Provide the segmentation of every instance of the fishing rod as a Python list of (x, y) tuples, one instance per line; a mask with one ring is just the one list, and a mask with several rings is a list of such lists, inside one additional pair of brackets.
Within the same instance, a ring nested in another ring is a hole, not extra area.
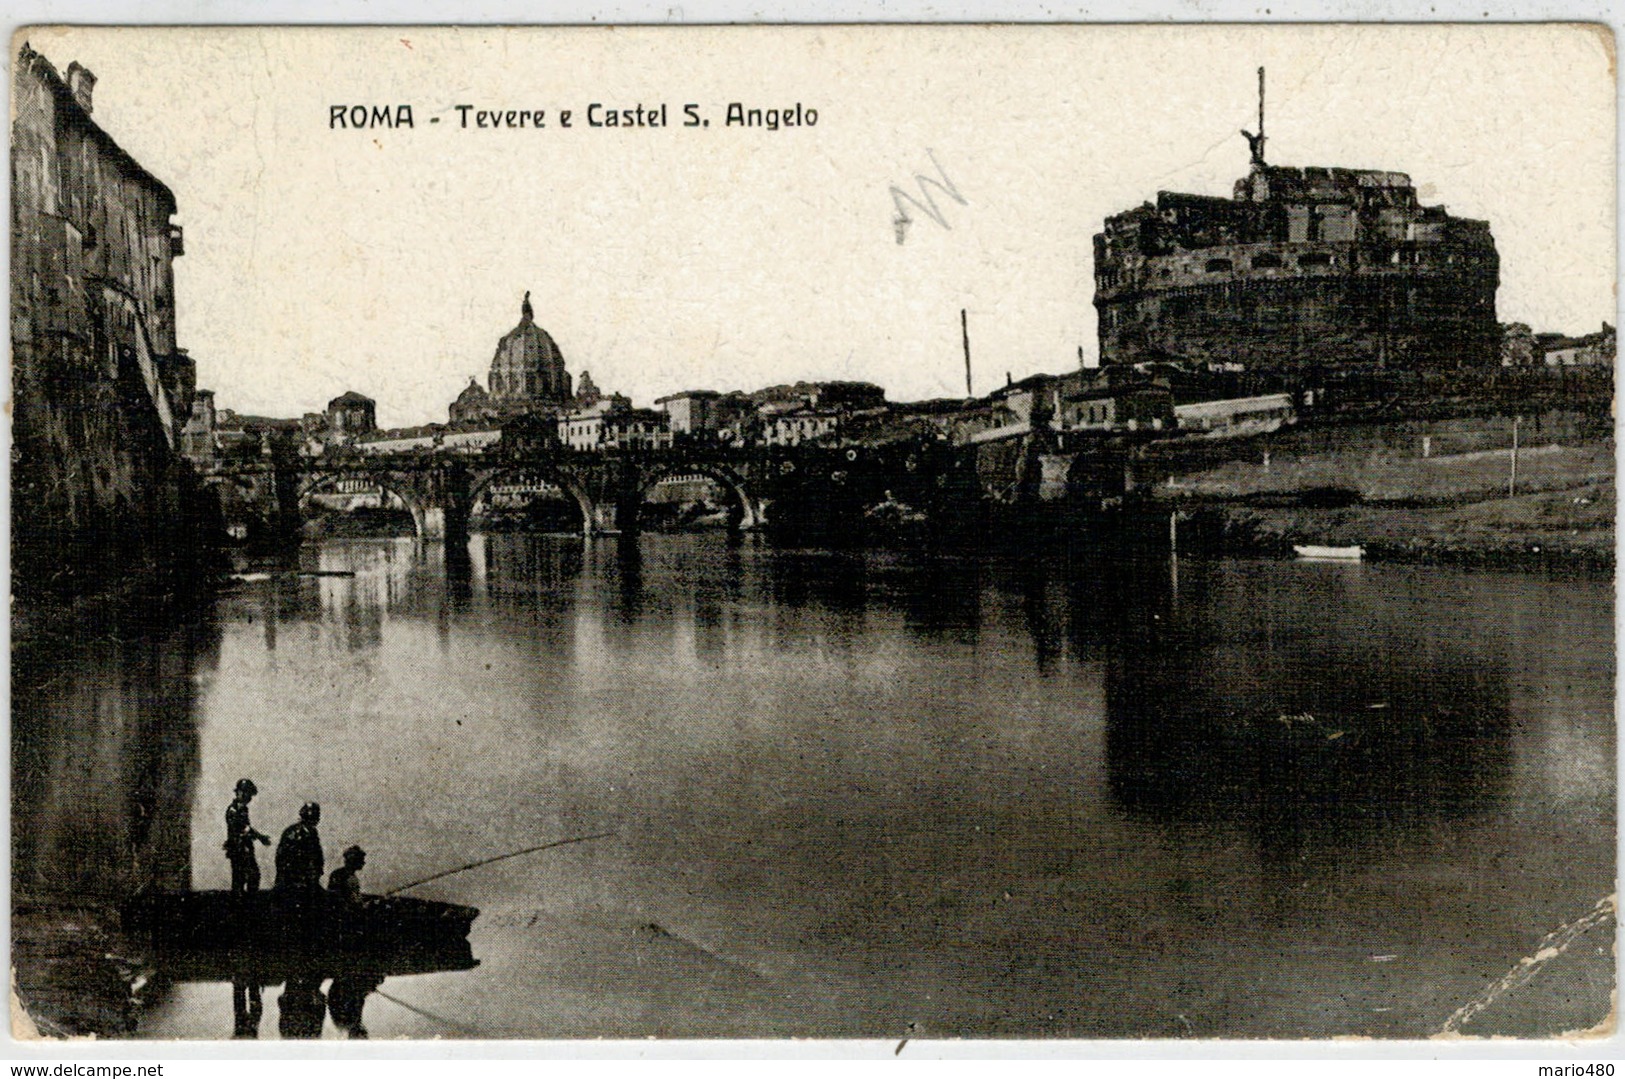
[(423, 884), (499, 861), (549, 849), (619, 835), (614, 831), (554, 841), (479, 860), (416, 880), (383, 893), (385, 897), (392, 896)]

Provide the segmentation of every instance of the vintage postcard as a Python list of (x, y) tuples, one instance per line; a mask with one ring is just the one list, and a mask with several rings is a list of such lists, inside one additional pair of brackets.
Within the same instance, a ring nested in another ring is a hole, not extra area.
[(11, 40), (11, 956), (14, 1038), (273, 1039), (1408, 1039), (1611, 1034), (1615, 983), (1615, 39), (1605, 26), (1447, 25), (194, 28), (27, 27)]

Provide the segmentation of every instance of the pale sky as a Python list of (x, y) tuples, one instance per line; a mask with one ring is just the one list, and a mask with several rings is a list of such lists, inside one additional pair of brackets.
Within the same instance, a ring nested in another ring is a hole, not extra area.
[[(221, 407), (285, 417), (316, 410), (347, 389), (376, 398), (382, 425), (436, 422), (471, 375), (484, 382), (497, 338), (515, 325), (525, 290), (573, 372), (643, 404), (679, 388), (746, 389), (801, 379), (865, 379), (883, 384), (894, 401), (964, 394), (959, 309), (968, 308), (976, 393), (1037, 371), (1061, 372), (1096, 354), (1091, 239), (1104, 218), (1167, 190), (1226, 195), (1247, 166), (1259, 65), (1268, 67), (1267, 156), (1272, 163), (1407, 171), (1424, 202), (1491, 223), (1503, 264), (1498, 317), (1546, 330), (1589, 332), (1615, 315), (1615, 130), (1611, 40), (1592, 27), (1472, 26), (877, 27), (572, 29), (33, 29), (22, 34), (62, 71), (75, 58), (96, 73), (95, 118), (177, 196), (187, 253), (176, 262), (178, 334)], [(915, 174), (937, 175), (934, 159), (966, 202), (935, 195), (947, 229), (918, 212), (898, 244), (891, 185), (918, 193)], [(330, 105), (412, 105), (413, 130), (330, 131)], [(589, 103), (667, 105), (670, 128), (590, 129), (585, 113)], [(725, 127), (726, 106), (816, 108), (817, 126), (773, 131)], [(546, 130), (462, 130), (456, 107), (547, 110)], [(687, 102), (712, 121), (706, 129), (680, 127)], [(572, 109), (576, 126), (559, 129), (557, 110)]]

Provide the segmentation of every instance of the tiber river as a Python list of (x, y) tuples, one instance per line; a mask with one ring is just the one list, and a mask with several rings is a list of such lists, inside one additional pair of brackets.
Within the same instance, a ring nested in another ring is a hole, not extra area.
[[(471, 937), (477, 969), (389, 978), (364, 1004), (371, 1037), (1414, 1037), (1427, 1035), (1615, 888), (1614, 604), (1611, 582), (1401, 566), (1218, 560), (1044, 570), (988, 559), (786, 550), (715, 535), (645, 535), (630, 557), (616, 540), (476, 535), (468, 563), (448, 568), (441, 547), (389, 540), (329, 542), (304, 548), (301, 564), (355, 577), (277, 577), (234, 585), (199, 627), (163, 633), (128, 627), (24, 666), (16, 688), (15, 884), (22, 893), (140, 872), (199, 888), (226, 887), (222, 815), (240, 775), (256, 779), (255, 825), (277, 835), (305, 800), (319, 800), (330, 869), (351, 842), (366, 847), (369, 892), (546, 841), (608, 831), (614, 836), (491, 864), (412, 892), (481, 908)], [(1520, 989), (1468, 1031), (1549, 1034), (1596, 1024), (1608, 1012), (1611, 938), (1577, 943), (1592, 963)], [(145, 985), (137, 1032), (153, 1038), (227, 1038), (234, 1027), (230, 984), (170, 979), (159, 964)], [(141, 810), (119, 823), (99, 870), (80, 863), (109, 797)], [(259, 1038), (277, 1038), (279, 986), (266, 987)]]

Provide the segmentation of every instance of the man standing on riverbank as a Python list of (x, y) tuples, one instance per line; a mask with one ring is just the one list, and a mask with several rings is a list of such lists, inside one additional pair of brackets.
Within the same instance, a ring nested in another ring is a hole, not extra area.
[(249, 804), (258, 789), (251, 779), (243, 778), (236, 783), (234, 799), (225, 812), (226, 837), (223, 847), (231, 867), (231, 892), (236, 893), (252, 893), (258, 891), (261, 877), (254, 848), (255, 841), (269, 846), (270, 837), (252, 828), (249, 815)]

